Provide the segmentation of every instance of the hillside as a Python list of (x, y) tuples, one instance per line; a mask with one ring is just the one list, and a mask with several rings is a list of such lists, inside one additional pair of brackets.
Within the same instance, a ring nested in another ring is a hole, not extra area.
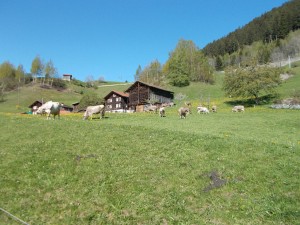
[(230, 54), (247, 45), (250, 45), (255, 42), (259, 41), (266, 42), (271, 42), (279, 39), (283, 39), (290, 33), (288, 32), (294, 31), (300, 28), (300, 0), (291, 0), (281, 6), (282, 7), (275, 8), (268, 12), (254, 19), (243, 27), (237, 29), (226, 36), (206, 45), (203, 50), (206, 55), (212, 56), (216, 56), (221, 55)]
[[(68, 85), (68, 89), (61, 91), (54, 89), (48, 89), (42, 88), (38, 85), (29, 85), (8, 93), (5, 98), (5, 101), (0, 103), (0, 112), (11, 112), (16, 113), (27, 112), (30, 104), (37, 100), (44, 100), (42, 101), (53, 100), (58, 101), (71, 106), (72, 103), (80, 101), (84, 92), (89, 91), (96, 92), (100, 99), (107, 95), (111, 90), (124, 91), (132, 84), (129, 83), (122, 83), (122, 85), (118, 84), (108, 84), (100, 86), (96, 89), (92, 88), (85, 88), (74, 85)], [(235, 99), (229, 99), (224, 97), (224, 93), (222, 89), (222, 84), (224, 76), (224, 73), (215, 73), (216, 83), (213, 85), (202, 83), (192, 83), (186, 87), (175, 87), (171, 86), (163, 87), (174, 92), (175, 102), (181, 106), (186, 101), (190, 101), (196, 105), (200, 103), (205, 104), (208, 102), (211, 104), (223, 105), (224, 107), (228, 106), (226, 104), (229, 100), (233, 101)], [(286, 70), (293, 74), (290, 78), (284, 81), (278, 89), (280, 95), (279, 98), (287, 98), (293, 96), (298, 91), (299, 93), (300, 81), (300, 63), (293, 63), (291, 69), (286, 68)]]

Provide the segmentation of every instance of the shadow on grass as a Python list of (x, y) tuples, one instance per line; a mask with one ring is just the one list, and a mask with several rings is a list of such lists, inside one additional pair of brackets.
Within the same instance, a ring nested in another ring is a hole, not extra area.
[[(249, 99), (236, 100), (228, 101), (227, 101), (224, 103), (230, 106), (240, 105), (244, 105), (246, 107), (254, 107), (252, 106), (257, 105), (256, 102), (253, 98), (249, 98)], [(279, 98), (279, 95), (277, 94), (270, 94), (263, 96), (259, 97), (258, 101), (259, 103), (258, 105), (267, 105), (274, 102), (275, 100)]]
[(111, 118), (108, 116), (104, 116), (100, 119), (100, 117), (93, 117), (92, 120), (100, 120)]

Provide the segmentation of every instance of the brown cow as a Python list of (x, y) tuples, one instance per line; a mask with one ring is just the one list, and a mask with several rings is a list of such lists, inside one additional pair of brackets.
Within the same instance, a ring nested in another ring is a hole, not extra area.
[(181, 120), (183, 117), (185, 119), (187, 114), (191, 114), (191, 113), (190, 109), (185, 107), (180, 107), (182, 108), (179, 108), (178, 112)]

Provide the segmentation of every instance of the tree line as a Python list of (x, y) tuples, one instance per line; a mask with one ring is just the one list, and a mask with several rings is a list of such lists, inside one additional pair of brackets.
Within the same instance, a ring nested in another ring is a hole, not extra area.
[(33, 60), (31, 66), (30, 73), (26, 73), (22, 64), (18, 65), (17, 67), (8, 61), (6, 61), (0, 64), (0, 101), (3, 101), (5, 93), (32, 82), (39, 82), (43, 85), (48, 85), (50, 86), (64, 88), (66, 84), (60, 80), (57, 76), (58, 75), (57, 70), (52, 60), (50, 60), (44, 64), (40, 56), (36, 56)]
[(259, 17), (256, 18), (241, 28), (236, 29), (235, 31), (230, 33), (226, 36), (210, 43), (203, 48), (203, 51), (205, 55), (212, 57), (222, 56), (226, 54), (231, 54), (237, 51), (247, 45), (250, 45), (255, 42), (260, 41), (264, 43), (268, 43), (279, 40), (279, 39), (283, 39), (292, 31), (298, 30), (300, 27), (300, 0), (292, 0), (279, 7), (275, 8)]
[(169, 54), (169, 58), (163, 66), (158, 60), (155, 60), (143, 69), (139, 65), (134, 76), (135, 80), (139, 80), (156, 85), (162, 85), (169, 84), (180, 87), (184, 86), (188, 86), (192, 82), (203, 82), (213, 84), (214, 82), (213, 68), (209, 65), (208, 58), (203, 54), (202, 50), (195, 45), (193, 41), (189, 40), (180, 39), (175, 49)]
[(277, 8), (275, 8), (259, 17), (253, 20), (242, 28), (239, 28), (220, 39), (206, 45), (203, 49), (204, 54), (208, 57), (211, 64), (217, 70), (223, 70), (230, 66), (240, 66), (247, 65), (253, 58), (257, 59), (258, 64), (262, 65), (273, 62), (281, 62), (300, 55), (300, 0), (294, 0), (288, 2)]
[(161, 85), (170, 84), (174, 86), (187, 86), (191, 82), (205, 82), (210, 84), (214, 84), (214, 79), (213, 70), (222, 70), (232, 66), (248, 66), (253, 60), (262, 65), (272, 62), (280, 61), (300, 54), (300, 0), (292, 0), (282, 5), (281, 7), (275, 8), (252, 21), (243, 27), (237, 29), (226, 36), (207, 45), (201, 50), (191, 41), (180, 39), (177, 46), (169, 55), (167, 62), (163, 65), (158, 60), (154, 60), (144, 68), (138, 67), (134, 76), (135, 80), (139, 80), (156, 85)]

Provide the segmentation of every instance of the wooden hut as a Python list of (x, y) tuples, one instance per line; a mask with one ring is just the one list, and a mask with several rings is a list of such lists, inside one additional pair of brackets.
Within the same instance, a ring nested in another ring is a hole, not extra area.
[(125, 92), (129, 94), (129, 105), (128, 103), (129, 108), (133, 108), (137, 111), (143, 111), (145, 103), (146, 104), (150, 104), (148, 103), (156, 104), (169, 103), (173, 101), (174, 96), (174, 92), (164, 89), (160, 87), (148, 84), (140, 81), (137, 81), (131, 85)]
[(72, 103), (73, 111), (74, 112), (78, 112), (79, 108), (79, 103), (81, 102), (74, 102), (76, 103)]
[(29, 109), (30, 107), (31, 113), (35, 114), (36, 110), (41, 106), (42, 106), (44, 102), (42, 100), (38, 100), (34, 101), (31, 105), (28, 106)]
[(66, 81), (71, 81), (72, 79), (72, 75), (70, 74), (63, 74), (63, 75), (62, 79)]
[(126, 93), (112, 90), (109, 94), (104, 97), (105, 101), (106, 111), (109, 112), (126, 112), (128, 109), (128, 100), (129, 96), (128, 93)]

